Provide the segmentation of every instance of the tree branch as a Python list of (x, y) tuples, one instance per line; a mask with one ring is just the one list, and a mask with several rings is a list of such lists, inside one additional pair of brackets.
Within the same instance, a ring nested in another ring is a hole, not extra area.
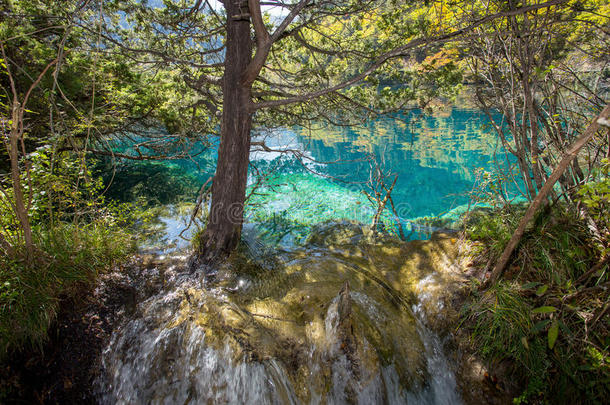
[(264, 25), (260, 5), (260, 0), (248, 0), (248, 5), (252, 22), (254, 27), (257, 46), (255, 54), (253, 58), (248, 65), (241, 83), (245, 86), (251, 86), (254, 82), (259, 74), (266, 60), (273, 41), (271, 40), (268, 32)]
[[(473, 30), (481, 25), (498, 18), (518, 15), (567, 2), (567, 0), (551, 0), (544, 3), (536, 4), (512, 10), (505, 11), (486, 16), (463, 28), (441, 35), (429, 38), (420, 38), (412, 40), (406, 44), (393, 49), (379, 56), (371, 66), (350, 79), (336, 85), (308, 93), (289, 98), (265, 101), (251, 104), (250, 109), (253, 111), (264, 108), (268, 108), (310, 100), (319, 97), (344, 89), (360, 81), (370, 74), (374, 72), (388, 61), (394, 58), (406, 55), (406, 52), (422, 46), (447, 42)], [(291, 13), (296, 10), (296, 7)]]
[(610, 113), (610, 104), (608, 104), (597, 117), (590, 124), (583, 134), (568, 148), (561, 161), (553, 171), (545, 183), (528, 208), (525, 214), (504, 250), (492, 272), (489, 282), (492, 283), (499, 278), (507, 265), (513, 252), (519, 243), (529, 222), (534, 216), (537, 210), (546, 198), (558, 180), (581, 149), (595, 134), (601, 125), (608, 120)]

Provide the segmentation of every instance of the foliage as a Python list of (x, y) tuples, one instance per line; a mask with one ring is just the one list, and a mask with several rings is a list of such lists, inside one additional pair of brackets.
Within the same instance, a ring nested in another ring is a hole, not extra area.
[(0, 356), (4, 355), (10, 350), (40, 346), (47, 336), (47, 330), (55, 315), (60, 297), (68, 294), (72, 295), (85, 284), (90, 283), (94, 280), (98, 272), (107, 269), (133, 251), (134, 244), (130, 234), (117, 227), (110, 227), (107, 221), (102, 219), (85, 225), (74, 226), (65, 222), (51, 229), (39, 225), (33, 229), (37, 248), (34, 262), (27, 264), (19, 252), (13, 255), (1, 255), (0, 263)]
[[(47, 224), (51, 226), (56, 223), (68, 222), (76, 224), (94, 222), (100, 218), (104, 218), (108, 221), (109, 225), (124, 226), (128, 227), (136, 221), (141, 213), (138, 206), (130, 203), (119, 203), (104, 196), (106, 189), (101, 178), (94, 176), (92, 171), (85, 163), (80, 155), (65, 152), (59, 156), (54, 155), (51, 148), (40, 147), (34, 152), (28, 155), (30, 166), (29, 170), (22, 174), (22, 183), (30, 202), (29, 215), (32, 222), (36, 224)], [(0, 221), (4, 226), (4, 237), (13, 240), (17, 235), (10, 230), (16, 229), (16, 223), (9, 209), (12, 196), (12, 190), (7, 188), (2, 192), (6, 198), (0, 208)]]
[[(514, 402), (576, 401), (582, 398), (591, 403), (603, 403), (608, 395), (610, 341), (607, 324), (608, 296), (606, 292), (608, 281), (608, 266), (600, 255), (585, 224), (569, 207), (560, 205), (542, 212), (517, 249), (505, 278), (482, 293), (476, 292), (473, 301), (466, 309), (464, 315), (471, 320), (473, 341), (481, 354), (490, 359), (511, 359), (515, 365), (513, 372), (526, 386), (525, 391)], [(522, 214), (522, 209), (509, 208), (491, 213), (475, 215), (468, 224), (467, 233), (471, 239), (480, 241), (489, 246), (483, 253), (493, 260), (499, 256), (505, 243)]]
[(475, 211), (471, 213), (467, 223), (467, 230), (469, 238), (473, 240), (483, 241), (486, 247), (494, 254), (499, 256), (510, 238), (519, 221), (519, 217), (513, 212), (514, 206), (508, 206), (503, 209), (497, 209), (492, 216), (488, 212), (482, 211)]
[(600, 231), (604, 233), (602, 242), (603, 250), (602, 255), (606, 255), (610, 254), (610, 160), (606, 158), (601, 161), (601, 165), (593, 171), (591, 180), (583, 185), (578, 192), (581, 201), (587, 208), (589, 213), (597, 226), (601, 228)]
[[(9, 62), (0, 64), (0, 116), (8, 117), (12, 100), (9, 69), (12, 74), (17, 92), (21, 97), (49, 63), (56, 62), (41, 78), (41, 82), (31, 93), (27, 106), (25, 147), (29, 153), (37, 147), (53, 144), (56, 150), (101, 150), (109, 154), (112, 139), (139, 136), (138, 142), (144, 144), (142, 153), (162, 154), (161, 146), (177, 148), (183, 152), (193, 146), (188, 141), (200, 132), (201, 125), (207, 125), (207, 118), (198, 116), (193, 109), (194, 95), (184, 84), (178, 72), (167, 69), (154, 73), (139, 62), (108, 49), (100, 49), (100, 2), (82, 2), (74, 0), (62, 2), (51, 2), (39, 0), (22, 0), (2, 2), (3, 18), (0, 22), (0, 41), (4, 47)], [(0, 170), (6, 169), (3, 158)], [(128, 154), (141, 154), (130, 150)]]
[(98, 272), (106, 270), (130, 253), (134, 251), (133, 224), (142, 217), (141, 211), (129, 204), (118, 204), (104, 198), (102, 180), (93, 178), (90, 170), (85, 167), (79, 155), (65, 153), (59, 158), (54, 158), (50, 148), (40, 148), (28, 156), (31, 163), (30, 170), (24, 173), (22, 183), (31, 203), (29, 215), (32, 222), (35, 251), (33, 259), (27, 259), (14, 211), (11, 208), (12, 196), (10, 188), (3, 189), (3, 197), (0, 206), (1, 241), (0, 274), (0, 356), (6, 355), (7, 351), (40, 346), (46, 338), (47, 330), (55, 315), (60, 297), (68, 295), (74, 295), (85, 285), (94, 281)]

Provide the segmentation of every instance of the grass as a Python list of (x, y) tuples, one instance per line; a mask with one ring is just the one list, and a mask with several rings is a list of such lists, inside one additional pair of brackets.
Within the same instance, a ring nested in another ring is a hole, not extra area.
[(540, 395), (544, 386), (545, 375), (550, 365), (544, 344), (538, 339), (532, 339), (530, 333), (534, 325), (531, 315), (531, 303), (524, 298), (519, 286), (513, 283), (499, 282), (477, 298), (466, 311), (474, 326), (471, 332), (473, 340), (483, 356), (496, 362), (509, 358), (515, 362), (516, 369), (522, 370), (521, 383), (526, 386), (522, 398), (529, 398), (535, 395)]
[[(541, 213), (527, 232), (513, 256), (506, 272), (500, 281), (485, 291), (474, 291), (472, 302), (465, 308), (464, 314), (473, 342), (482, 356), (490, 360), (508, 360), (513, 363), (512, 378), (519, 381), (523, 387), (523, 393), (515, 399), (515, 403), (604, 403), (610, 394), (610, 337), (608, 325), (610, 298), (608, 291), (608, 264), (602, 261), (603, 249), (598, 241), (593, 240), (584, 222), (578, 215), (565, 206), (554, 206)], [(470, 239), (483, 242), (484, 250), (479, 252), (485, 261), (497, 259), (523, 213), (523, 207), (512, 207), (495, 212), (476, 214), (467, 224), (467, 234)]]
[(93, 282), (98, 272), (105, 270), (134, 250), (134, 244), (129, 234), (121, 230), (108, 227), (106, 222), (99, 221), (77, 226), (64, 223), (51, 229), (36, 227), (34, 231), (36, 250), (35, 258), (28, 264), (24, 259), (24, 255), (18, 252), (11, 256), (5, 255), (0, 258), (0, 357), (6, 355), (9, 351), (36, 347), (40, 347), (46, 338), (48, 329), (56, 314), (60, 296), (73, 294), (82, 286)]

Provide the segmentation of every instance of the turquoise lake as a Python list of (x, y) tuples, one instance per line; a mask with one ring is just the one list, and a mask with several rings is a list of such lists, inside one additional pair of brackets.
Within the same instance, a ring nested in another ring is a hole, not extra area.
[[(250, 198), (246, 210), (246, 230), (256, 228), (257, 232), (271, 241), (292, 244), (302, 241), (311, 225), (328, 220), (354, 220), (370, 224), (376, 209), (362, 192), (369, 189), (367, 185), (372, 169), (377, 166), (388, 175), (387, 186), (397, 176), (392, 196), (397, 216), (392, 212), (388, 203), (382, 219), (387, 231), (398, 233), (398, 223), (402, 224), (406, 239), (426, 239), (438, 226), (447, 227), (463, 213), (471, 200), (470, 194), (480, 182), (484, 171), (492, 174), (508, 170), (507, 158), (485, 115), (478, 110), (453, 106), (428, 114), (417, 111), (372, 120), (358, 127), (323, 127), (308, 129), (297, 128), (257, 132), (253, 138), (255, 142), (264, 139), (266, 145), (273, 149), (296, 149), (304, 151), (301, 159), (296, 159), (293, 155), (253, 150), (251, 157), (253, 168), (250, 172), (250, 192), (256, 181), (255, 172), (263, 174), (264, 178)], [(199, 186), (214, 174), (216, 151), (212, 149), (191, 160), (173, 161), (163, 164), (178, 168)], [(182, 221), (166, 218), (167, 235), (175, 236), (183, 226)]]

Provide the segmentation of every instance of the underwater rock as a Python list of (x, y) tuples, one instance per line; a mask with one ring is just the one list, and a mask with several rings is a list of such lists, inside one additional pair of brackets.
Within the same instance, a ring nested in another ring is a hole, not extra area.
[(366, 233), (365, 230), (366, 226), (358, 222), (345, 220), (337, 222), (331, 221), (325, 222), (312, 226), (310, 233), (305, 244), (307, 246), (322, 246), (341, 245), (358, 243)]

